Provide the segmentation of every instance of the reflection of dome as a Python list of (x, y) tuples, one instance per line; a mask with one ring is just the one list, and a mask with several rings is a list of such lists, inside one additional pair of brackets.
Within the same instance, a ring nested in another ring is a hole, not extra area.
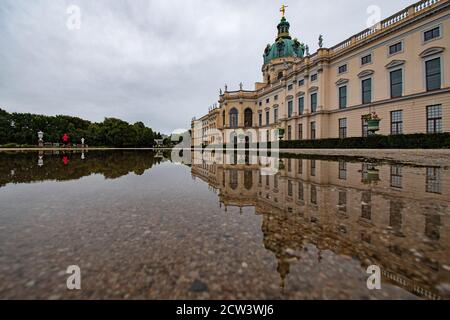
[(288, 57), (303, 57), (305, 50), (305, 46), (296, 39), (292, 39), (289, 33), (290, 24), (283, 16), (281, 20), (277, 27), (278, 29), (278, 35), (274, 44), (268, 44), (265, 50), (264, 55), (264, 64), (266, 64), (272, 60), (277, 58)]

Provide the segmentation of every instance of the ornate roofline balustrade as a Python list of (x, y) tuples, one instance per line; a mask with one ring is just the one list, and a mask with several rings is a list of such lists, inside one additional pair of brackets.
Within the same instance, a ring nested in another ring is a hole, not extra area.
[(400, 24), (426, 13), (432, 10), (436, 7), (449, 2), (449, 0), (422, 0), (391, 16), (383, 20), (379, 23), (370, 28), (368, 28), (336, 45), (329, 49), (330, 54), (337, 54), (351, 49), (360, 43), (368, 40), (375, 36), (388, 31), (394, 28)]

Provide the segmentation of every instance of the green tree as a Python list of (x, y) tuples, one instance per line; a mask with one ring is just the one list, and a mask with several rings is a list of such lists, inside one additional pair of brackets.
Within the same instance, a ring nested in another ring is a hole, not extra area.
[[(124, 147), (149, 147), (153, 146), (154, 140), (160, 133), (156, 135), (151, 128), (146, 127), (143, 122), (138, 122), (132, 125), (125, 121), (113, 118), (106, 118), (102, 123), (94, 123), (80, 118), (62, 115), (52, 116), (37, 115), (26, 113), (9, 113), (4, 110), (0, 109), (0, 144), (5, 144), (9, 143), (37, 145), (37, 131), (44, 131), (44, 141), (49, 142), (60, 142), (65, 132), (69, 135), (71, 143), (80, 144), (82, 138), (85, 138), (86, 143), (91, 146)], [(15, 125), (11, 126), (12, 121)]]

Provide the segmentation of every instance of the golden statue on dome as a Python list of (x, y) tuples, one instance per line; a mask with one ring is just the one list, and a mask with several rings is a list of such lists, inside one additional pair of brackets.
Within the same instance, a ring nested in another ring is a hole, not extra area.
[(282, 12), (282, 17), (285, 17), (286, 8), (289, 7), (283, 4), (280, 9), (280, 12)]

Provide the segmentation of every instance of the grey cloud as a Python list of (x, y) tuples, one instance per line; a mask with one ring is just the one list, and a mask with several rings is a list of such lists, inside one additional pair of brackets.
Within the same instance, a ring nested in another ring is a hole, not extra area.
[[(188, 127), (192, 116), (203, 114), (217, 99), (218, 89), (228, 82), (230, 88), (236, 88), (241, 80), (248, 89), (261, 77), (262, 52), (266, 44), (274, 40), (281, 2), (265, 0), (252, 1), (224, 0), (209, 1), (191, 0), (152, 1), (142, 0), (93, 1), (89, 0), (57, 1), (51, 0), (1, 0), (0, 5), (0, 106), (12, 111), (52, 114), (69, 114), (97, 121), (113, 116), (133, 122), (142, 121), (157, 130), (168, 132), (174, 129)], [(292, 0), (286, 2), (288, 6), (287, 17), (291, 24), (291, 33), (315, 50), (319, 33), (324, 34), (326, 46), (330, 46), (365, 28), (366, 8), (371, 4), (379, 5), (384, 17), (408, 5), (412, 1), (352, 1), (348, 0), (320, 1)], [(82, 11), (82, 27), (78, 32), (66, 29), (67, 7), (72, 4), (78, 5)]]

